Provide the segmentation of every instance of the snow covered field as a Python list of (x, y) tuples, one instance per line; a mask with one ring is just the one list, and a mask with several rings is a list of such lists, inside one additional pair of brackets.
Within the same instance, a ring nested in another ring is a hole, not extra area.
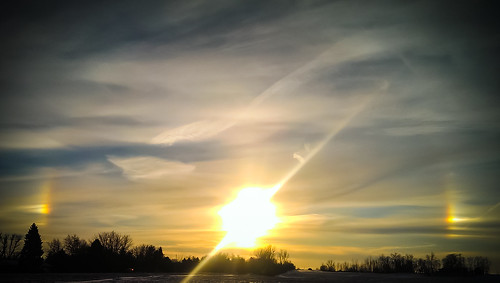
[[(440, 277), (436, 276), (432, 277), (414, 274), (378, 274), (368, 273), (328, 272), (300, 270), (298, 271), (292, 271), (278, 276), (272, 277), (253, 275), (199, 274), (193, 277), (190, 282), (195, 283), (213, 283), (217, 282), (234, 283), (251, 283), (306, 282), (362, 283), (367, 282), (373, 283), (392, 282), (426, 283), (485, 282), (500, 282), (500, 275), (493, 275), (478, 277)], [(0, 274), (0, 282), (170, 282), (175, 283), (180, 282), (188, 275), (184, 274), (151, 273), (153, 274), (129, 273), (90, 273), (86, 274), (74, 273), (67, 273), (63, 274)]]

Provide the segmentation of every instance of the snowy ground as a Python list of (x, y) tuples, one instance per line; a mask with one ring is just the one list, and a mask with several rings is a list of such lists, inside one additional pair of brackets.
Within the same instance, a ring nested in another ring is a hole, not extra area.
[[(306, 282), (366, 283), (367, 282), (371, 283), (386, 282), (432, 283), (489, 282), (500, 282), (500, 275), (494, 275), (479, 277), (431, 277), (413, 274), (379, 274), (336, 272), (335, 273), (315, 271), (299, 270), (301, 271), (292, 271), (275, 277), (271, 277), (252, 275), (232, 275), (210, 274), (199, 274), (193, 277), (189, 282), (196, 283), (213, 283), (217, 282), (230, 283), (251, 283)], [(177, 283), (182, 281), (188, 275), (182, 274), (168, 274), (164, 273), (148, 274), (139, 274), (131, 273), (119, 274), (101, 273), (78, 274), (67, 273), (65, 274), (0, 274), (0, 282), (168, 282)]]

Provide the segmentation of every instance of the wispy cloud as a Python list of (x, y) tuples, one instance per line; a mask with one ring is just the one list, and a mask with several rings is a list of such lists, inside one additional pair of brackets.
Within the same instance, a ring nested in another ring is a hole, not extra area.
[(143, 179), (155, 179), (164, 177), (170, 175), (184, 174), (192, 172), (196, 167), (193, 165), (175, 161), (170, 161), (158, 158), (147, 156), (124, 158), (109, 156), (108, 160), (123, 170), (123, 175), (132, 180)]
[[(405, 242), (414, 241), (416, 246), (434, 245), (448, 251), (461, 246), (499, 252), (498, 244), (461, 235), (462, 239), (446, 239), (446, 226), (438, 226), (450, 201), (463, 219), (482, 219), (469, 225), (475, 234), (493, 235), (498, 217), (499, 126), (498, 65), (498, 18), (488, 2), (475, 5), (459, 1), (451, 5), (435, 1), (401, 2), (312, 1), (287, 3), (272, 1), (149, 2), (141, 6), (129, 1), (119, 4), (92, 2), (86, 3), (10, 4), (3, 8), (0, 20), (6, 28), (0, 50), (0, 200), (3, 210), (0, 226), (18, 228), (34, 214), (17, 215), (14, 208), (34, 205), (43, 181), (53, 179), (51, 214), (46, 214), (52, 236), (111, 228), (128, 231), (139, 239), (163, 239), (169, 234), (168, 246), (179, 251), (207, 252), (218, 239), (216, 210), (244, 185), (262, 186), (273, 185), (312, 153), (303, 144), (318, 145), (361, 104), (363, 109), (295, 174), (274, 198), (282, 213), (297, 225), (269, 239), (299, 249), (300, 257), (317, 260), (325, 247), (346, 247), (342, 256), (380, 247), (406, 247)], [(445, 198), (446, 176), (452, 172), (456, 178), (453, 189), (461, 197), (451, 200)], [(364, 101), (385, 84), (384, 93), (364, 105)], [(307, 256), (308, 246), (318, 251)], [(207, 236), (203, 244), (192, 242)]]
[(206, 140), (229, 128), (235, 124), (235, 121), (223, 121), (225, 120), (217, 121), (210, 121), (202, 120), (204, 121), (199, 121), (186, 125), (175, 128), (164, 132), (153, 138), (151, 141), (152, 144), (157, 144), (169, 146), (179, 141), (186, 141), (197, 142)]

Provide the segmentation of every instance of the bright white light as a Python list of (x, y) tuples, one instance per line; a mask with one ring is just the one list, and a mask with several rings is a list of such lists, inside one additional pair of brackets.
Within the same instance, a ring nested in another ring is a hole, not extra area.
[(252, 188), (245, 188), (240, 191), (236, 199), (222, 208), (219, 212), (223, 222), (222, 230), (228, 231), (224, 240), (224, 244), (233, 244), (238, 247), (254, 247), (258, 238), (266, 235), (268, 230), (272, 229), (280, 220), (276, 215), (276, 207), (270, 200), (274, 192), (270, 189)]

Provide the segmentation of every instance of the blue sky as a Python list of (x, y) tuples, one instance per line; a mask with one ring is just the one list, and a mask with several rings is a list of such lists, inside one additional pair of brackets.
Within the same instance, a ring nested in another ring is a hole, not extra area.
[(432, 251), (441, 256), (451, 252), (491, 257), (494, 271), (499, 272), (500, 194), (496, 181), (500, 167), (498, 94), (499, 48), (498, 16), (491, 2), (367, 1), (184, 1), (114, 2), (23, 1), (7, 4), (1, 16), (2, 44), (0, 48), (0, 231), (24, 234), (32, 222), (38, 223), (44, 241), (75, 233), (87, 239), (99, 232), (111, 230), (129, 234), (138, 243), (161, 245), (167, 255), (206, 255), (222, 237), (217, 211), (246, 186), (272, 187), (328, 137), (333, 137), (272, 197), (282, 222), (261, 241), (289, 250), (292, 260), (300, 267), (315, 267), (328, 259), (341, 260), (397, 252), (421, 256)]

